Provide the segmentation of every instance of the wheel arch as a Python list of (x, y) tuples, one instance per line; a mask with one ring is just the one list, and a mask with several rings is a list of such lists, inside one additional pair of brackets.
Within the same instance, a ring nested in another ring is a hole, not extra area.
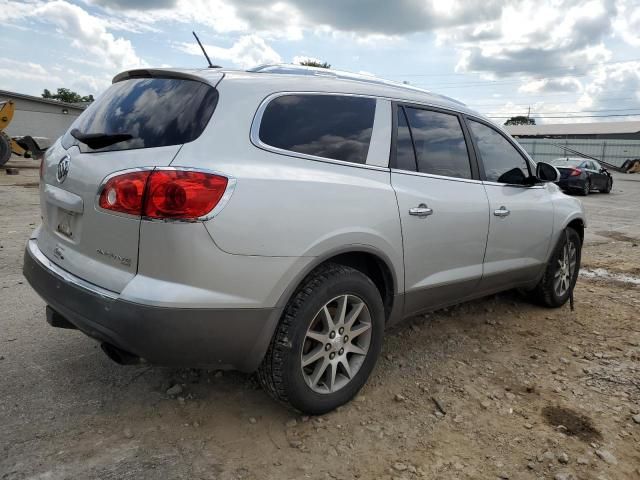
[(584, 242), (584, 233), (586, 225), (583, 219), (578, 217), (579, 218), (574, 218), (568, 222), (565, 228), (571, 228), (575, 230), (578, 234), (582, 245)]
[(387, 255), (376, 248), (368, 245), (351, 245), (351, 246), (335, 249), (317, 257), (296, 275), (279, 299), (276, 306), (284, 308), (299, 287), (307, 277), (320, 267), (328, 263), (334, 263), (351, 267), (360, 271), (369, 277), (377, 287), (383, 301), (387, 322), (399, 315), (402, 309), (400, 303), (398, 293), (398, 274), (392, 266), (393, 264)]

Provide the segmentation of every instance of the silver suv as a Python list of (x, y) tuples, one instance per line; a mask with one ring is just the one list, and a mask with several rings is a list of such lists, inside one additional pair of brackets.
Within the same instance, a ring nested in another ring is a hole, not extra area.
[(41, 223), (27, 243), (23, 274), (47, 303), (47, 321), (55, 327), (76, 328), (101, 342), (105, 353), (120, 363), (148, 362), (171, 365), (255, 371), (269, 394), (306, 413), (320, 414), (349, 401), (367, 381), (381, 349), (385, 327), (406, 317), (512, 288), (524, 289), (545, 306), (558, 307), (566, 303), (578, 274), (585, 219), (580, 201), (560, 193), (556, 168), (533, 162), (518, 144), (500, 128), (455, 100), (403, 85), (346, 73), (291, 66), (262, 66), (251, 71), (207, 70), (135, 70), (116, 75), (112, 86), (85, 111), (47, 153), (41, 168)]

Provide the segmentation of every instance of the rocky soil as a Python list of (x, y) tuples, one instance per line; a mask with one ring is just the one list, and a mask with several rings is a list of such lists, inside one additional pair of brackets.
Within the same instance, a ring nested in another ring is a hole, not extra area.
[(575, 292), (575, 312), (567, 307), (551, 310), (532, 305), (517, 293), (507, 293), (413, 319), (388, 332), (382, 357), (368, 384), (353, 402), (328, 415), (311, 418), (299, 415), (268, 399), (250, 375), (204, 370), (177, 370), (149, 366), (121, 367), (105, 358), (95, 343), (78, 332), (52, 329), (44, 322), (44, 304), (25, 283), (20, 273), (22, 246), (38, 219), (37, 189), (31, 188), (38, 171), (23, 170), (19, 178), (0, 175), (0, 319), (0, 479), (169, 479), (422, 479), (640, 479), (640, 286), (625, 279), (638, 277), (640, 270), (640, 239), (606, 231), (585, 247), (583, 263), (587, 270), (602, 269), (625, 276), (590, 275), (581, 277)]

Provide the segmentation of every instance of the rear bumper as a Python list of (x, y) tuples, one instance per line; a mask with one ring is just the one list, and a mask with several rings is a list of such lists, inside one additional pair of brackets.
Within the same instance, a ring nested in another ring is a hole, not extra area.
[(584, 188), (585, 180), (578, 177), (568, 177), (560, 180), (557, 184), (561, 189), (566, 190), (581, 190)]
[(152, 363), (171, 366), (212, 367), (250, 372), (258, 367), (265, 353), (276, 325), (282, 312), (281, 308), (217, 309), (205, 308), (170, 308), (147, 305), (121, 300), (117, 294), (88, 283), (55, 266), (40, 251), (35, 240), (31, 239), (27, 244), (24, 257), (23, 274), (31, 285), (52, 309), (84, 333), (101, 342), (106, 342)]

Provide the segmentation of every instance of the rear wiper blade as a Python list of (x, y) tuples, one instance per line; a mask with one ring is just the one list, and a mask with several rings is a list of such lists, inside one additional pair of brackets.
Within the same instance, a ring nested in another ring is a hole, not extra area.
[(114, 144), (132, 139), (134, 137), (129, 134), (117, 134), (95, 133), (81, 133), (78, 129), (74, 129), (69, 132), (76, 139), (94, 149), (100, 149)]

